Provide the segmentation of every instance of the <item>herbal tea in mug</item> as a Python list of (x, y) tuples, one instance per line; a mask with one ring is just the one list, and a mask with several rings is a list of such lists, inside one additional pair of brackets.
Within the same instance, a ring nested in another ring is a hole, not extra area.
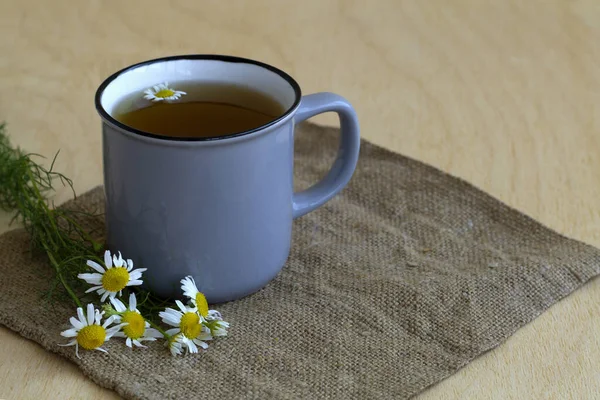
[(230, 135), (254, 129), (271, 122), (283, 114), (284, 110), (282, 106), (267, 95), (241, 86), (224, 83), (204, 83), (188, 81), (156, 85), (142, 93), (132, 93), (117, 104), (115, 114), (117, 120), (130, 127), (158, 135), (174, 137), (204, 137)]

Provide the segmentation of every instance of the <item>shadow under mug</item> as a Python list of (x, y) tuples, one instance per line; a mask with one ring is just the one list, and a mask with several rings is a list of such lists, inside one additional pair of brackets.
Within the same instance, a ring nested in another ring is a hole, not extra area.
[[(147, 269), (143, 277), (145, 287), (163, 298), (181, 298), (180, 280), (188, 275), (193, 276), (199, 288), (211, 303), (233, 300), (257, 291), (275, 277), (284, 265), (289, 255), (293, 220), (321, 206), (339, 192), (350, 180), (358, 159), (360, 142), (357, 116), (351, 105), (340, 96), (330, 93), (320, 93), (302, 96), (298, 83), (283, 71), (260, 62), (236, 57), (212, 55), (182, 55), (152, 60), (133, 65), (113, 74), (100, 85), (95, 96), (96, 108), (102, 119), (104, 183), (106, 202), (106, 239), (108, 248), (132, 259), (136, 265)], [(178, 138), (155, 135), (126, 126), (114, 118), (115, 107), (123, 97), (163, 82), (183, 81), (222, 82), (246, 87), (266, 94), (281, 104), (286, 111), (274, 121), (255, 129), (226, 136), (203, 138)], [(341, 135), (337, 158), (327, 175), (312, 187), (297, 193), (293, 192), (293, 161), (294, 127), (298, 123), (323, 112), (336, 112), (340, 117)]]

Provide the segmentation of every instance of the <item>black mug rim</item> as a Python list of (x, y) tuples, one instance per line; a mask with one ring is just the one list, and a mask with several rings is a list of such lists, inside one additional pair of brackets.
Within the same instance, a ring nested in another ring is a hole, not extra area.
[[(102, 118), (118, 128), (143, 136), (166, 141), (181, 141), (194, 142), (223, 140), (248, 135), (262, 130), (276, 124), (289, 116), (296, 108), (299, 104), (302, 96), (300, 86), (290, 75), (279, 69), (271, 65), (258, 61), (241, 57), (233, 56), (210, 54), (188, 54), (163, 57), (149, 60), (130, 65), (114, 73), (104, 80), (97, 90), (95, 96), (95, 106), (97, 111)], [(118, 121), (107, 112), (101, 104), (101, 97), (107, 86), (119, 76), (136, 68), (147, 65), (162, 62), (174, 61), (176, 60), (213, 60), (227, 62), (251, 64), (261, 67), (277, 74), (289, 83), (295, 94), (295, 99), (293, 104), (279, 117), (268, 123), (252, 129), (227, 135), (204, 137), (175, 137), (159, 135), (133, 128)]]

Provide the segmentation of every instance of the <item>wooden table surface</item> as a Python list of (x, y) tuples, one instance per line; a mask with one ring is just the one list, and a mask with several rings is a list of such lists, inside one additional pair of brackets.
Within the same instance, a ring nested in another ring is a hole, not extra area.
[[(29, 151), (50, 155), (61, 148), (58, 168), (74, 179), (79, 194), (102, 181), (100, 126), (93, 104), (94, 90), (107, 75), (131, 63), (167, 55), (191, 53), (221, 53), (255, 58), (282, 68), (299, 80), (304, 92), (335, 91), (347, 97), (357, 108), (364, 138), (434, 165), (461, 177), (564, 234), (598, 246), (600, 242), (600, 6), (598, 0), (495, 1), (473, 0), (350, 0), (146, 1), (55, 0), (49, 4), (31, 0), (4, 1), (0, 10), (0, 119), (7, 121), (12, 140)], [(600, 392), (600, 280), (595, 280), (539, 317), (497, 349), (482, 356), (450, 378), (422, 394), (419, 399), (558, 398), (596, 398)], [(2, 327), (0, 331), (0, 399), (109, 399), (117, 396), (87, 380), (73, 365)], [(6, 214), (0, 214), (0, 231), (8, 230)], [(329, 124), (336, 121), (326, 116), (316, 121)], [(67, 200), (69, 192), (61, 191), (57, 200)]]

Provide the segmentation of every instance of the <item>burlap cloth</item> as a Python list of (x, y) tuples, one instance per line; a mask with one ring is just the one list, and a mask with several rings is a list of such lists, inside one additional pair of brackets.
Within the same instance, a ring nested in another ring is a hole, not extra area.
[[(42, 257), (31, 257), (27, 236), (21, 231), (11, 231), (0, 237), (0, 323), (76, 363), (90, 379), (131, 399), (325, 398), (396, 399), (409, 397), (453, 373), (479, 355), (503, 342), (509, 335), (600, 272), (600, 252), (589, 246), (563, 237), (464, 182), (426, 165), (363, 141), (359, 166), (348, 188), (322, 208), (295, 221), (292, 251), (289, 261), (277, 278), (261, 291), (241, 300), (217, 306), (232, 326), (229, 337), (214, 341), (205, 353), (173, 359), (158, 343), (145, 350), (128, 350), (119, 339), (107, 343), (108, 355), (98, 352), (84, 352), (81, 361), (75, 357), (74, 348), (59, 347), (60, 333), (75, 310), (69, 302), (50, 307), (37, 296), (48, 288), (49, 268)], [(296, 138), (296, 184), (301, 188), (317, 181), (329, 167), (337, 144), (336, 130), (303, 124)], [(102, 207), (103, 193), (99, 187), (78, 199), (78, 204), (86, 208)], [(101, 218), (92, 222), (101, 227)]]

